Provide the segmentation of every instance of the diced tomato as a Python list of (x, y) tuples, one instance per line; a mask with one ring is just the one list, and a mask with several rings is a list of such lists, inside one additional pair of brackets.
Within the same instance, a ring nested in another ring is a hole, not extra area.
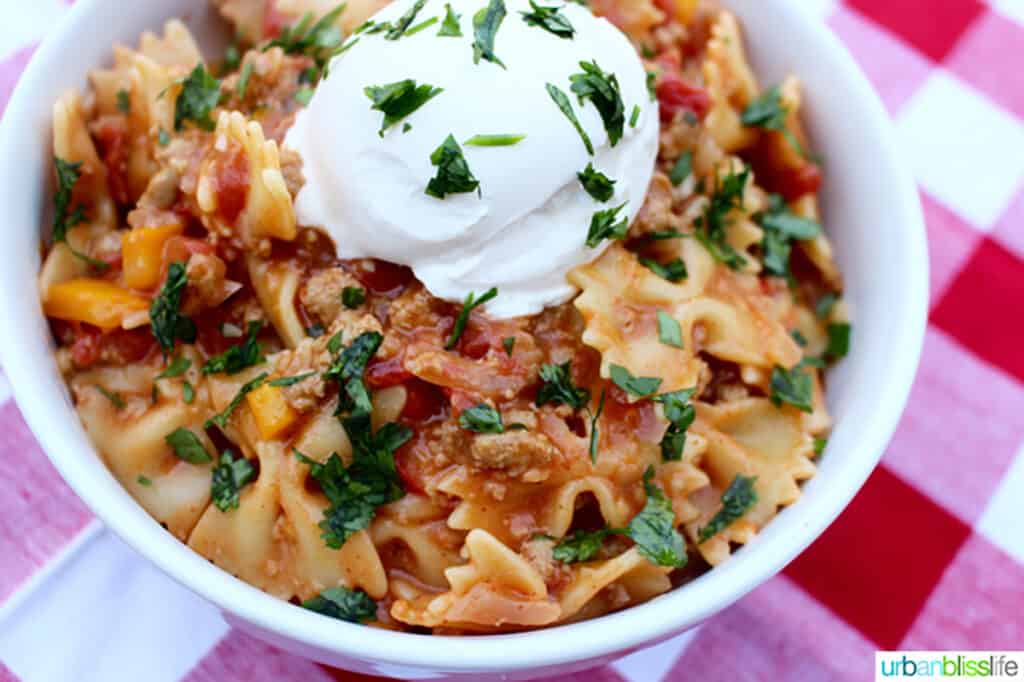
[(437, 386), (418, 379), (412, 379), (404, 384), (407, 396), (406, 401), (401, 414), (401, 418), (408, 423), (418, 425), (444, 416), (448, 406), (448, 399), (442, 390)]
[(709, 95), (704, 89), (689, 84), (677, 73), (665, 70), (658, 79), (656, 90), (661, 121), (665, 123), (671, 122), (678, 112), (691, 112), (699, 119), (704, 119), (711, 107), (711, 101)]
[(145, 358), (155, 347), (156, 341), (148, 326), (129, 330), (117, 329), (104, 336), (101, 340), (102, 346), (110, 348), (115, 356), (125, 363), (137, 362)]
[(277, 4), (276, 0), (269, 0), (265, 6), (262, 28), (263, 38), (268, 39), (276, 38), (280, 34), (282, 29), (290, 23), (289, 18), (280, 12), (277, 8)]
[(100, 341), (102, 334), (99, 329), (90, 325), (78, 325), (74, 332), (75, 336), (70, 348), (72, 359), (76, 367), (87, 368), (98, 362), (100, 351)]
[(403, 367), (403, 358), (400, 354), (386, 360), (375, 360), (370, 363), (365, 374), (368, 384), (373, 388), (385, 388), (402, 384), (413, 379), (413, 375)]
[(675, 0), (655, 0), (654, 4), (665, 16), (665, 17), (662, 23), (667, 23), (675, 17), (677, 12)]
[(235, 147), (226, 162), (219, 163), (217, 174), (215, 176), (215, 190), (217, 198), (218, 212), (227, 222), (234, 222), (244, 208), (247, 199), (249, 184), (249, 171), (248, 160), (242, 149)]
[(395, 454), (395, 463), (397, 472), (402, 481), (404, 489), (408, 492), (418, 493), (422, 494), (426, 492), (425, 487), (425, 469), (424, 464), (420, 458), (416, 456), (413, 444), (415, 440), (402, 446)]
[(475, 323), (471, 321), (467, 325), (462, 334), (459, 341), (459, 348), (462, 354), (473, 359), (482, 359), (494, 345), (495, 340), (489, 326)]
[(786, 178), (780, 190), (785, 198), (790, 202), (807, 194), (815, 193), (820, 190), (823, 179), (820, 167), (816, 163), (808, 162), (786, 174)]
[(73, 340), (70, 346), (71, 357), (76, 367), (87, 368), (99, 361), (102, 353), (106, 361), (122, 364), (138, 362), (146, 357), (155, 347), (155, 339), (147, 326), (131, 330), (115, 329), (107, 333), (91, 325), (80, 323), (72, 323), (64, 332), (62, 338), (66, 338), (70, 335)]
[(413, 272), (407, 267), (375, 259), (365, 259), (354, 262), (356, 276), (371, 292), (390, 297), (396, 296), (413, 281)]
[(94, 135), (100, 149), (100, 153), (107, 171), (108, 181), (113, 198), (120, 204), (127, 204), (129, 200), (129, 193), (127, 161), (125, 139), (127, 135), (127, 122), (125, 118), (120, 116), (105, 116), (99, 119)]

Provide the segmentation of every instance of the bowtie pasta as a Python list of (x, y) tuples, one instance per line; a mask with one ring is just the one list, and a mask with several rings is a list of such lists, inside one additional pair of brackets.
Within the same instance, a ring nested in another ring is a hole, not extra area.
[(840, 277), (817, 210), (821, 171), (801, 123), (801, 86), (794, 76), (766, 87), (750, 69), (736, 17), (705, 0), (593, 0), (592, 7), (626, 32), (644, 58), (661, 117), (660, 154), (645, 205), (623, 239), (568, 276), (579, 296), (532, 317), (492, 320), (471, 299), (462, 306), (435, 298), (403, 267), (376, 260), (339, 260), (326, 234), (296, 222), (293, 200), (303, 183), (302, 160), (281, 142), (333, 51), (383, 3), (353, 0), (341, 15), (326, 0), (218, 0), (215, 4), (239, 38), (222, 59), (206, 61), (185, 25), (176, 19), (132, 48), (116, 45), (111, 67), (92, 72), (86, 93), (68, 93), (54, 105), (55, 219), (40, 276), (42, 302), (78, 413), (101, 457), (124, 487), (169, 532), (225, 570), (271, 594), (335, 618), (413, 632), (470, 634), (515, 631), (591, 618), (656, 597), (723, 562), (800, 495), (800, 483), (812, 476), (831, 424), (824, 404), (824, 367), (846, 355), (850, 334)]

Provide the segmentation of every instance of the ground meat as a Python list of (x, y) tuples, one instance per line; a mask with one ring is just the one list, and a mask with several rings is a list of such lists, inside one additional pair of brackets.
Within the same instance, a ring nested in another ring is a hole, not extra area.
[(170, 167), (165, 167), (153, 175), (138, 202), (139, 208), (168, 209), (172, 207), (178, 196), (178, 186), (180, 182), (180, 177), (177, 171)]
[(300, 301), (308, 313), (316, 318), (326, 327), (330, 327), (338, 317), (345, 309), (342, 302), (342, 292), (347, 287), (361, 287), (358, 280), (340, 267), (334, 267), (319, 272), (311, 277), (302, 288), (299, 295)]
[(656, 172), (653, 177), (645, 200), (631, 229), (631, 236), (636, 237), (649, 233), (671, 229), (678, 229), (678, 218), (672, 210), (674, 200), (671, 181), (664, 173)]
[(280, 162), (282, 174), (289, 192), (294, 198), (302, 188), (305, 182), (304, 176), (302, 172), (302, 159), (298, 152), (286, 147), (282, 147), (280, 151)]
[(572, 573), (566, 565), (553, 559), (554, 544), (551, 540), (539, 538), (527, 542), (522, 545), (520, 553), (523, 557), (540, 575), (550, 590), (555, 590), (571, 581)]
[(401, 295), (391, 302), (389, 309), (389, 319), (393, 327), (403, 330), (410, 331), (418, 328), (435, 326), (439, 318), (439, 311), (435, 309), (436, 301), (422, 285), (414, 285), (405, 290)]
[(187, 313), (192, 314), (201, 310), (216, 307), (240, 289), (242, 285), (226, 279), (226, 264), (216, 255), (197, 253), (191, 255), (188, 262), (187, 271), (189, 293), (184, 309)]
[(546, 465), (559, 455), (557, 449), (543, 434), (524, 430), (513, 430), (498, 434), (479, 434), (474, 437), (469, 453), (472, 464), (479, 469), (499, 469), (505, 471), (509, 476), (518, 477), (529, 469)]

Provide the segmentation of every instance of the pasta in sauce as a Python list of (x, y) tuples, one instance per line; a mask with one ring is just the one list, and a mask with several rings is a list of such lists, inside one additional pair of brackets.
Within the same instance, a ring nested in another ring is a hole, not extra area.
[[(820, 227), (816, 196), (822, 176), (800, 121), (800, 83), (792, 76), (773, 88), (762, 87), (746, 59), (740, 26), (732, 14), (705, 0), (594, 0), (591, 8), (624, 30), (645, 58), (661, 114), (660, 153), (645, 205), (625, 237), (568, 276), (579, 296), (534, 316), (502, 320), (434, 297), (404, 267), (376, 260), (339, 260), (326, 234), (296, 221), (293, 200), (303, 182), (301, 158), (281, 144), (317, 66), (315, 54), (264, 45), (309, 12), (318, 20), (334, 8), (321, 0), (214, 0), (243, 43), (224, 64), (209, 65), (183, 23), (170, 20), (159, 35), (144, 33), (135, 49), (116, 45), (112, 67), (92, 72), (87, 93), (68, 93), (54, 105), (53, 141), (58, 175), (55, 232), (40, 273), (41, 298), (58, 346), (57, 357), (88, 435), (115, 477), (165, 529), (225, 570), (275, 596), (336, 617), (415, 632), (492, 633), (548, 626), (594, 617), (650, 599), (723, 562), (798, 497), (832, 426), (824, 402), (824, 366), (846, 354), (850, 331), (831, 245)], [(363, 0), (332, 21), (347, 35), (384, 3)]]

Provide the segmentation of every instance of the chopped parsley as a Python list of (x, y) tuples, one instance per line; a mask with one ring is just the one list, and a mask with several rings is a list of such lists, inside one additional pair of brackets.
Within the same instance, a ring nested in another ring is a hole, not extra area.
[(659, 340), (666, 345), (680, 349), (684, 348), (681, 325), (677, 320), (663, 311), (658, 311), (657, 316), (657, 320)]
[(531, 26), (539, 27), (560, 38), (567, 39), (572, 39), (576, 31), (566, 16), (558, 12), (560, 8), (540, 6), (534, 0), (530, 0), (531, 12), (520, 12), (525, 23)]
[(333, 587), (325, 590), (318, 595), (302, 603), (302, 607), (328, 617), (353, 623), (363, 623), (376, 620), (377, 605), (367, 593), (358, 589), (351, 589), (344, 587)]
[(220, 413), (208, 419), (204, 425), (208, 428), (214, 424), (224, 429), (231, 415), (248, 393), (260, 387), (268, 376), (268, 373), (262, 373), (243, 385), (225, 409)]
[(463, 306), (455, 321), (452, 331), (445, 345), (445, 350), (450, 350), (454, 348), (463, 333), (471, 312), (476, 308), (497, 297), (498, 293), (497, 288), (492, 288), (477, 298), (473, 292), (469, 293), (464, 301)]
[(314, 371), (286, 377), (282, 377), (269, 381), (268, 384), (273, 387), (288, 387), (299, 383), (316, 375), (315, 371)]
[(797, 153), (801, 156), (806, 156), (805, 152), (796, 138), (786, 124), (787, 117), (789, 112), (782, 102), (780, 86), (775, 86), (753, 101), (741, 115), (741, 122), (744, 126), (753, 127), (774, 131), (781, 133)]
[(614, 194), (616, 181), (609, 178), (608, 176), (594, 168), (592, 163), (588, 163), (588, 166), (584, 170), (577, 173), (578, 179), (587, 193), (596, 200), (603, 203), (609, 201)]
[(720, 180), (716, 177), (716, 186), (703, 215), (696, 220), (694, 236), (711, 254), (715, 259), (733, 269), (743, 268), (747, 261), (728, 243), (726, 231), (728, 224), (728, 217), (731, 212), (742, 207), (745, 188), (750, 175), (750, 170), (746, 168), (739, 173), (730, 173)]
[(165, 147), (169, 145), (170, 141), (170, 134), (161, 126), (158, 131), (158, 143), (161, 147)]
[(687, 430), (692, 424), (696, 416), (695, 407), (689, 402), (695, 393), (695, 389), (684, 389), (678, 391), (667, 393), (657, 396), (654, 400), (662, 404), (665, 417), (669, 422), (669, 426), (661, 442), (662, 457), (664, 461), (681, 461), (685, 446)]
[(597, 409), (592, 416), (590, 425), (591, 429), (589, 445), (589, 453), (592, 464), (596, 464), (600, 435), (599, 437), (598, 423), (604, 409), (606, 397), (606, 391), (602, 390)]
[(123, 409), (126, 405), (125, 401), (119, 393), (110, 391), (98, 384), (94, 386), (98, 392), (106, 398), (118, 410)]
[(749, 511), (758, 502), (758, 496), (754, 487), (757, 477), (749, 477), (738, 474), (721, 497), (722, 507), (698, 533), (698, 541), (701, 543), (705, 542), (722, 531)]
[(688, 274), (685, 263), (679, 258), (674, 259), (668, 263), (664, 264), (652, 259), (639, 257), (640, 263), (660, 277), (670, 282), (675, 283), (679, 282), (687, 278)]
[(275, 47), (280, 47), (286, 54), (303, 55), (312, 59), (315, 65), (315, 71), (318, 76), (327, 77), (328, 65), (332, 58), (347, 48), (343, 46), (343, 36), (336, 22), (345, 9), (347, 3), (343, 2), (313, 24), (313, 13), (307, 12), (295, 26), (284, 27), (276, 38), (263, 47), (263, 52)]
[(159, 374), (154, 378), (158, 379), (179, 377), (191, 367), (192, 363), (190, 359), (182, 356), (178, 356), (166, 367), (164, 371)]
[(459, 22), (461, 15), (455, 12), (449, 3), (445, 4), (446, 13), (440, 29), (436, 35), (440, 37), (462, 37), (462, 33)]
[(464, 143), (465, 145), (486, 147), (505, 146), (511, 146), (516, 144), (526, 138), (526, 134), (479, 134), (467, 139)]
[(432, 17), (421, 22), (407, 29), (403, 35), (406, 37), (414, 35), (426, 29), (440, 21), (439, 17)]
[(580, 135), (586, 149), (590, 155), (594, 155), (594, 146), (575, 113), (568, 97), (561, 89), (551, 83), (547, 83), (545, 87), (549, 95), (561, 111)]
[(328, 350), (335, 356), (331, 364), (324, 374), (324, 379), (337, 382), (340, 388), (339, 399), (339, 412), (349, 412), (355, 416), (368, 416), (372, 409), (369, 393), (363, 380), (366, 367), (382, 343), (383, 337), (380, 333), (367, 331), (361, 334), (347, 348), (341, 349), (342, 332), (339, 332), (330, 339), (327, 345)]
[(175, 131), (182, 131), (186, 121), (190, 121), (197, 127), (203, 130), (210, 131), (214, 130), (216, 126), (211, 114), (221, 100), (220, 81), (207, 72), (204, 66), (200, 62), (184, 80), (180, 82), (182, 88), (176, 99), (175, 105), (174, 126)]
[(138, 484), (143, 486), (148, 487), (152, 486), (152, 480), (142, 474), (138, 475), (136, 480)]
[(604, 541), (608, 536), (623, 533), (623, 529), (605, 528), (591, 531), (583, 530), (577, 530), (567, 537), (563, 539), (553, 548), (552, 557), (557, 561), (567, 564), (590, 561), (596, 557)]
[(851, 332), (853, 327), (848, 323), (831, 323), (827, 326), (828, 340), (828, 344), (824, 355), (831, 360), (836, 360), (844, 358), (849, 352)]
[(237, 84), (237, 87), (236, 91), (239, 99), (244, 100), (253, 70), (253, 61), (247, 61), (242, 68)]
[(183, 262), (175, 261), (169, 265), (167, 277), (160, 291), (153, 300), (149, 310), (152, 332), (160, 346), (165, 359), (174, 348), (177, 342), (194, 343), (197, 333), (195, 324), (191, 319), (180, 312), (181, 299), (187, 284), (186, 266)]
[(831, 316), (832, 311), (839, 299), (837, 294), (830, 292), (819, 298), (815, 305), (815, 312), (818, 317), (822, 319), (826, 319)]
[(610, 367), (610, 373), (612, 382), (629, 394), (639, 398), (646, 398), (651, 396), (657, 392), (661, 385), (663, 380), (657, 377), (637, 377), (631, 374), (628, 369), (619, 365), (612, 364)]
[(821, 227), (815, 222), (798, 216), (790, 212), (783, 198), (773, 194), (769, 198), (769, 206), (767, 210), (756, 215), (755, 220), (764, 230), (764, 237), (761, 245), (765, 270), (770, 274), (791, 279), (792, 277), (789, 264), (792, 240), (809, 240), (821, 235)]
[(193, 387), (189, 381), (185, 380), (182, 385), (183, 399), (186, 404), (192, 404), (194, 400), (195, 396), (195, 392)]
[(431, 99), (441, 93), (443, 89), (425, 83), (418, 86), (415, 80), (407, 79), (400, 81), (378, 86), (368, 86), (364, 88), (364, 93), (372, 102), (371, 109), (383, 112), (384, 116), (379, 133), (382, 137), (387, 129), (404, 119), (422, 106)]
[(384, 37), (388, 40), (397, 40), (405, 35), (408, 29), (412, 26), (415, 19), (426, 3), (426, 0), (416, 0), (412, 7), (395, 22), (391, 24)]
[(342, 302), (345, 307), (351, 309), (357, 308), (365, 303), (366, 299), (366, 290), (361, 287), (357, 287), (345, 286), (342, 292)]
[(69, 229), (85, 221), (84, 209), (81, 205), (69, 211), (72, 198), (72, 192), (81, 175), (82, 162), (72, 163), (55, 156), (54, 160), (57, 178), (57, 190), (54, 196), (54, 205), (55, 209), (52, 236), (54, 244), (64, 243), (73, 255), (97, 269), (104, 270), (110, 266), (106, 263), (92, 258), (74, 248), (67, 240), (67, 233)]
[(119, 111), (125, 114), (129, 114), (131, 110), (131, 104), (129, 92), (123, 89), (119, 89), (116, 94), (116, 106)]
[(657, 100), (657, 83), (658, 71), (646, 71), (646, 85), (650, 101), (653, 102)]
[(165, 436), (165, 442), (173, 449), (174, 453), (179, 459), (192, 464), (203, 464), (213, 461), (211, 457), (196, 434), (187, 428), (180, 427)]
[(587, 389), (576, 386), (573, 381), (571, 367), (571, 361), (559, 365), (551, 364), (543, 364), (540, 370), (540, 377), (543, 383), (537, 395), (535, 403), (538, 407), (547, 404), (565, 404), (575, 409), (579, 409), (587, 405), (590, 400), (590, 393)]
[(669, 178), (672, 185), (678, 187), (692, 174), (692, 167), (693, 153), (689, 151), (679, 157), (670, 173)]
[(816, 456), (820, 456), (824, 451), (827, 446), (828, 442), (826, 438), (815, 437), (813, 442), (813, 446), (814, 452)]
[(586, 241), (586, 245), (591, 248), (597, 248), (605, 239), (620, 240), (624, 238), (628, 232), (629, 225), (626, 217), (619, 218), (619, 212), (627, 205), (624, 203), (616, 207), (595, 212), (592, 217)]
[(256, 472), (255, 468), (245, 457), (241, 456), (234, 458), (230, 450), (225, 450), (221, 456), (217, 465), (213, 467), (211, 483), (211, 498), (214, 504), (220, 511), (225, 512), (239, 507), (241, 488), (254, 479)]
[(502, 341), (502, 345), (505, 351), (507, 356), (512, 357), (516, 341), (516, 337), (505, 337)]
[(202, 373), (207, 375), (218, 373), (233, 375), (247, 368), (262, 363), (265, 359), (261, 351), (261, 346), (257, 340), (257, 336), (262, 326), (261, 322), (251, 320), (248, 324), (246, 340), (241, 344), (232, 346), (222, 353), (209, 359), (202, 368)]
[(779, 366), (774, 367), (770, 379), (771, 401), (777, 406), (787, 403), (804, 412), (811, 413), (813, 409), (812, 401), (813, 395), (813, 385), (811, 376), (802, 370), (802, 366), (798, 365), (792, 369), (786, 370)]
[(806, 338), (799, 330), (795, 329), (790, 332), (790, 335), (793, 339), (801, 348), (805, 348), (808, 344), (808, 340)]
[(294, 95), (294, 100), (302, 106), (304, 107), (308, 106), (314, 94), (314, 90), (309, 87), (302, 87)]
[(225, 74), (238, 68), (241, 62), (241, 54), (240, 54), (237, 43), (231, 43), (225, 50), (222, 66), (222, 70)]
[(473, 45), (474, 63), (478, 64), (481, 58), (505, 68), (504, 63), (496, 56), (494, 44), (497, 32), (506, 14), (506, 8), (503, 0), (490, 0), (487, 7), (478, 11), (473, 17), (474, 37)]
[(458, 422), (461, 428), (468, 431), (485, 434), (500, 434), (506, 431), (501, 414), (493, 407), (484, 403), (480, 403), (461, 412)]
[(464, 156), (461, 148), (456, 141), (453, 135), (449, 134), (442, 144), (431, 154), (430, 159), (432, 164), (437, 167), (437, 174), (428, 183), (424, 193), (439, 199), (444, 199), (448, 194), (465, 193), (479, 189), (479, 182), (472, 173)]
[(635, 128), (637, 126), (639, 118), (641, 111), (639, 105), (634, 105), (630, 115), (629, 124), (631, 128)]
[(589, 99), (597, 109), (602, 119), (612, 147), (616, 146), (623, 134), (625, 119), (625, 110), (617, 77), (613, 74), (604, 72), (595, 61), (579, 62), (584, 72), (570, 75), (571, 89), (577, 96), (581, 105), (585, 99)]
[(643, 483), (647, 498), (644, 509), (630, 521), (628, 528), (628, 536), (636, 543), (639, 553), (655, 565), (676, 568), (685, 566), (687, 559), (684, 540), (675, 527), (675, 518), (671, 503), (653, 482), (654, 472), (653, 466), (649, 466), (643, 477)]

